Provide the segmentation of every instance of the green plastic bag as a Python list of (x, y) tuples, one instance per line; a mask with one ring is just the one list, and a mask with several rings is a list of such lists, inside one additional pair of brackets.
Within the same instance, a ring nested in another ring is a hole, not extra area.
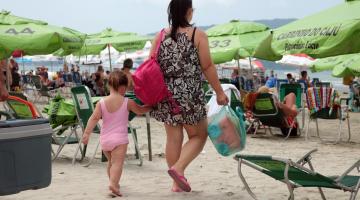
[(245, 148), (246, 140), (246, 136), (245, 123), (242, 110), (238, 106), (236, 112), (229, 106), (224, 106), (219, 112), (211, 117), (209, 121), (208, 130), (208, 134), (218, 153), (224, 156), (228, 156), (235, 153), (239, 152)]

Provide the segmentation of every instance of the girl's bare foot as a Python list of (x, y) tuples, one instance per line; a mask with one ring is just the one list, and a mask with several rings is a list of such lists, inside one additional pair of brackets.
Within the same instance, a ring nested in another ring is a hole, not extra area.
[(122, 195), (120, 192), (120, 187), (118, 186), (119, 187), (111, 186), (110, 184), (109, 189), (110, 190), (112, 195), (114, 196), (118, 196), (121, 197)]

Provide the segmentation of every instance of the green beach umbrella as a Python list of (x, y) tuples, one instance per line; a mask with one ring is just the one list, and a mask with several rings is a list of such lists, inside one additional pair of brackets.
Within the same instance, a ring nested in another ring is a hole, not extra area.
[[(135, 33), (123, 32), (114, 31), (110, 28), (108, 28), (103, 31), (99, 33), (95, 34), (89, 35), (85, 41), (84, 45), (79, 53), (81, 55), (95, 55), (99, 53), (106, 48), (108, 48), (110, 52), (110, 45), (118, 51), (121, 52), (131, 50), (135, 50), (142, 49), (147, 41), (151, 39), (147, 37), (140, 36)], [(109, 52), (110, 67), (111, 72), (112, 70), (110, 53)]]
[(244, 22), (236, 20), (231, 21), (231, 22), (215, 26), (211, 28), (206, 31), (208, 36), (211, 55), (213, 60), (215, 64), (218, 64), (230, 61), (234, 59), (244, 58), (253, 56), (254, 52), (256, 48), (266, 37), (270, 35), (270, 32), (268, 27), (262, 24), (253, 22)]
[(309, 69), (313, 72), (329, 71), (334, 69), (334, 67), (341, 64), (345, 62), (351, 58), (358, 55), (359, 54), (344, 54), (346, 55), (342, 55), (330, 57), (325, 58), (317, 59), (310, 65)]
[(313, 63), (312, 64), (310, 68), (313, 72), (318, 72), (328, 70), (332, 70), (332, 75), (335, 77), (356, 76), (360, 76), (360, 54), (345, 54), (347, 55), (342, 55), (331, 57), (326, 58), (318, 59)]
[(357, 53), (360, 52), (360, 0), (347, 0), (346, 2), (339, 5), (296, 21), (276, 29), (272, 30), (272, 35), (262, 42), (261, 46), (256, 50), (255, 57), (270, 60), (278, 60), (282, 55), (304, 53), (314, 58), (321, 58), (345, 54)]
[(61, 48), (67, 53), (71, 53), (77, 51), (82, 47), (85, 37), (85, 35), (77, 31), (71, 29), (49, 25), (46, 22), (18, 17), (10, 14), (10, 12), (2, 11), (0, 14), (0, 58), (7, 58), (16, 50), (20, 50), (25, 55), (34, 55), (49, 54), (54, 52)]

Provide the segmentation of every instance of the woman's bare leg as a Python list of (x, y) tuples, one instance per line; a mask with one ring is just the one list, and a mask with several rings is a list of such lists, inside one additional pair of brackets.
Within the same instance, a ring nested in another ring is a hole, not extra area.
[(196, 125), (184, 125), (184, 127), (187, 132), (188, 137), (189, 139), (184, 145), (181, 152), (180, 156), (178, 160), (173, 166), (173, 167), (179, 174), (184, 175), (184, 172), (186, 168), (191, 162), (193, 160), (198, 156), (203, 149), (204, 146), (206, 142), (207, 136), (207, 121), (208, 120), (204, 119)]
[(123, 144), (118, 146), (111, 152), (111, 159), (110, 178), (110, 184), (109, 189), (115, 194), (119, 196), (121, 196), (119, 186), (120, 188), (119, 183), (123, 168), (123, 164), (125, 159), (127, 148), (127, 144)]
[[(182, 148), (183, 138), (183, 127), (179, 125), (178, 126), (174, 126), (168, 125), (165, 124), (165, 128), (167, 136), (166, 149), (165, 148), (166, 160), (169, 168), (173, 166), (178, 160), (179, 159)], [(176, 191), (180, 189), (174, 181), (173, 184), (173, 191)]]

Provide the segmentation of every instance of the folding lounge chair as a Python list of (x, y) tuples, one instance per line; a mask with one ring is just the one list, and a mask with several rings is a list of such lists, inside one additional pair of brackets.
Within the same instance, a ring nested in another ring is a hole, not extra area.
[(277, 79), (276, 82), (276, 87), (277, 91), (280, 91), (280, 88), (282, 84), (287, 84), (290, 82), (286, 79)]
[[(4, 106), (8, 114), (14, 119), (33, 119), (40, 118), (42, 117), (40, 113), (37, 109), (31, 102), (27, 101), (26, 97), (22, 95), (19, 95), (15, 96), (9, 96), (7, 100), (5, 102)], [(10, 93), (10, 95), (14, 95), (14, 93)]]
[(296, 97), (296, 102), (297, 110), (301, 113), (302, 119), (301, 118), (302, 124), (301, 129), (304, 129), (305, 123), (305, 115), (304, 98), (305, 100), (304, 86), (298, 83), (291, 84), (287, 83), (284, 83), (280, 85), (279, 96), (280, 101), (283, 102), (287, 94), (294, 93)]
[(305, 133), (305, 139), (308, 139), (310, 126), (311, 122), (315, 120), (317, 137), (321, 139), (318, 124), (318, 119), (331, 120), (329, 119), (335, 120), (339, 120), (338, 136), (334, 143), (339, 143), (341, 140), (343, 121), (346, 120), (348, 128), (348, 137), (347, 142), (349, 142), (351, 138), (350, 120), (349, 119), (348, 106), (344, 105), (344, 106), (340, 105), (334, 109), (329, 109), (334, 105), (335, 101), (334, 94), (335, 96), (337, 92), (335, 89), (327, 87), (321, 87), (319, 88), (308, 88), (306, 100), (309, 113), (309, 121), (308, 119), (307, 129)]
[(51, 90), (47, 87), (42, 84), (40, 78), (40, 76), (33, 76), (32, 75), (31, 80), (36, 89), (37, 93), (35, 94), (35, 98), (34, 102), (36, 102), (42, 97), (46, 97), (49, 103), (51, 97), (53, 96), (55, 96), (51, 94), (56, 92), (56, 90)]
[[(94, 110), (94, 107), (92, 102), (90, 93), (89, 89), (85, 86), (79, 86), (71, 89), (72, 96), (74, 103), (80, 127), (81, 127), (83, 134), (86, 127), (88, 121), (90, 117)], [(139, 162), (139, 166), (141, 166), (143, 161), (142, 157), (135, 133), (135, 132), (129, 121), (129, 125), (128, 129), (131, 134), (132, 135), (136, 151), (140, 161)], [(98, 148), (100, 143), (99, 142), (101, 141), (98, 141), (93, 155), (92, 156), (88, 164), (84, 165), (87, 167), (90, 166), (94, 159)], [(93, 133), (97, 133), (98, 135), (100, 132), (100, 128), (98, 124), (94, 129)], [(79, 143), (79, 146), (75, 153), (73, 161), (73, 165), (75, 162), (75, 158), (78, 152), (81, 148), (81, 143)], [(84, 146), (84, 155), (86, 152), (86, 146)]]
[[(296, 117), (290, 125), (286, 118), (281, 110), (279, 110), (275, 104), (275, 100), (272, 94), (266, 93), (261, 93), (263, 94), (258, 94), (258, 95), (255, 101), (254, 107), (252, 111), (255, 118), (261, 122), (261, 124), (267, 126), (271, 134), (272, 134), (270, 127), (275, 127), (280, 128), (282, 133), (286, 136), (285, 140), (286, 139), (291, 135), (293, 136), (297, 136), (297, 132), (299, 129), (293, 127), (297, 124)], [(256, 129), (254, 134), (256, 134), (257, 129)], [(299, 130), (299, 135), (301, 135), (301, 133)]]
[[(306, 154), (296, 162), (289, 159), (278, 158), (270, 156), (256, 155), (237, 155), (233, 158), (238, 161), (238, 174), (248, 193), (255, 199), (257, 198), (248, 185), (242, 172), (242, 163), (269, 176), (286, 184), (289, 191), (289, 199), (294, 200), (294, 189), (300, 187), (318, 187), (319, 192), (323, 200), (326, 200), (325, 196), (321, 188), (328, 188), (341, 190), (351, 192), (349, 200), (355, 200), (360, 186), (360, 176), (348, 175), (355, 169), (360, 170), (360, 159), (340, 176), (325, 176), (315, 171), (311, 162), (311, 154), (317, 150), (315, 149)], [(305, 164), (309, 164), (309, 168), (305, 167)]]
[[(66, 102), (64, 98), (59, 95), (50, 101), (49, 106), (43, 111), (48, 114), (49, 118), (50, 124), (53, 130), (52, 140), (52, 144), (59, 146), (55, 152), (52, 148), (53, 157), (52, 158), (53, 161), (57, 158), (64, 147), (68, 144), (76, 144), (80, 143), (81, 134), (80, 136), (77, 131), (78, 123), (77, 118), (73, 106)], [(84, 150), (80, 147), (81, 155), (80, 161), (84, 158)], [(70, 130), (69, 133), (65, 131)]]

